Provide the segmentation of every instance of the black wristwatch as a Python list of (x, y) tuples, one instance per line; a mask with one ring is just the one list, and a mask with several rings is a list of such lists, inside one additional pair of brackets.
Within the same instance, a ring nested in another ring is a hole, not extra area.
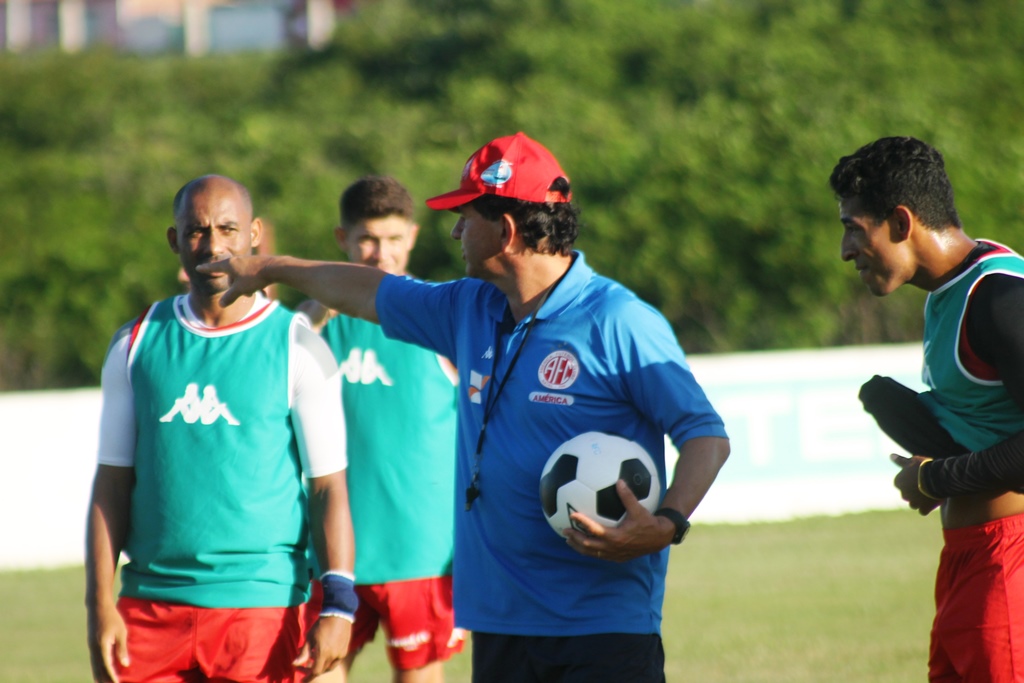
[(686, 517), (681, 513), (674, 509), (665, 507), (659, 509), (653, 513), (656, 516), (661, 516), (667, 518), (674, 524), (676, 531), (671, 543), (677, 545), (683, 541), (687, 534), (690, 528), (690, 523)]

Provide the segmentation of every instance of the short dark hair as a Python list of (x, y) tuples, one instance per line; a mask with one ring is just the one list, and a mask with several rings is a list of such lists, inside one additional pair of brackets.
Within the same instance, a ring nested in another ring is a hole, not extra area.
[(832, 171), (829, 182), (837, 198), (841, 200), (857, 197), (868, 215), (879, 221), (884, 220), (898, 205), (906, 206), (929, 228), (942, 229), (948, 226), (963, 227), (955, 207), (953, 188), (945, 170), (943, 157), (937, 149), (914, 137), (885, 137), (863, 146), (851, 155), (842, 157)]
[(414, 216), (414, 204), (410, 193), (398, 180), (389, 176), (368, 175), (360, 178), (347, 187), (340, 196), (339, 203), (341, 226), (346, 227), (366, 220), (383, 218), (395, 215), (411, 220)]
[(173, 201), (173, 215), (176, 222), (192, 193), (203, 188), (212, 183), (223, 182), (234, 186), (238, 192), (246, 209), (252, 214), (253, 209), (251, 196), (247, 188), (241, 183), (229, 177), (215, 174), (209, 174), (192, 179), (178, 190)]
[[(539, 253), (567, 256), (571, 254), (574, 243), (579, 233), (578, 208), (570, 202), (532, 202), (486, 194), (472, 201), (470, 205), (486, 219), (493, 221), (505, 214), (511, 215), (520, 229), (525, 243), (531, 249)], [(553, 182), (548, 190), (560, 193), (564, 197), (570, 197), (570, 186), (567, 178), (561, 177)]]

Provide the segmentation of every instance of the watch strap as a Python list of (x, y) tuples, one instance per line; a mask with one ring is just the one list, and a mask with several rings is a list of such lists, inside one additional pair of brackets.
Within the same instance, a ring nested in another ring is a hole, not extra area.
[(667, 518), (674, 524), (676, 531), (671, 543), (677, 545), (681, 543), (686, 536), (690, 527), (690, 523), (684, 515), (675, 509), (664, 507), (653, 512), (654, 516), (659, 516)]

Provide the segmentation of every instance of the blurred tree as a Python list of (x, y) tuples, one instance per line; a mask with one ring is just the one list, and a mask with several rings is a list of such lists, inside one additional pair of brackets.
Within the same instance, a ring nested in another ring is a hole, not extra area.
[[(359, 4), (324, 51), (188, 59), (172, 56), (141, 58), (102, 52), (0, 56), (0, 287), (0, 389), (94, 385), (111, 333), (150, 301), (177, 292), (176, 263), (164, 240), (173, 192), (191, 177), (210, 172), (230, 174), (250, 186), (258, 213), (274, 223), (279, 251), (320, 259), (338, 256), (331, 235), (339, 190), (363, 173), (394, 173), (421, 199), (452, 187), (468, 154), (493, 137), (523, 130), (551, 148), (571, 176), (585, 226), (578, 244), (599, 271), (622, 281), (665, 313), (690, 353), (909, 341), (921, 337), (921, 293), (906, 291), (881, 307), (839, 258), (840, 225), (826, 179), (839, 157), (882, 135), (906, 134), (924, 138), (944, 152), (968, 233), (1023, 247), (1024, 135), (1016, 116), (1024, 106), (1024, 6), (1012, 0), (910, 0), (897, 4), (875, 0), (762, 0), (699, 2), (680, 0), (379, 0)], [(411, 264), (417, 275), (437, 280), (461, 276), (463, 267), (449, 233), (454, 216), (421, 210), (421, 241)], [(284, 290), (286, 304), (301, 296)]]

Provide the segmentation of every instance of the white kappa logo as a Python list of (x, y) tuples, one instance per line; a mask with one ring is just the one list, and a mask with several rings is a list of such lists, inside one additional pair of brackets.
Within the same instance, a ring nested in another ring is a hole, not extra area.
[(218, 399), (216, 388), (212, 385), (205, 386), (200, 399), (197, 383), (189, 383), (185, 390), (184, 396), (175, 400), (173, 408), (158, 421), (165, 423), (172, 422), (175, 416), (180, 414), (183, 420), (188, 424), (199, 422), (204, 425), (211, 425), (220, 418), (224, 418), (233, 427), (241, 424), (231, 413), (227, 405)]
[(371, 349), (364, 351), (359, 348), (353, 348), (345, 361), (340, 364), (340, 370), (346, 380), (350, 383), (367, 385), (372, 384), (376, 381), (380, 381), (385, 386), (393, 386), (393, 382), (383, 365), (379, 363), (375, 352)]
[(579, 373), (579, 363), (575, 355), (567, 351), (553, 351), (542, 361), (538, 370), (538, 378), (542, 385), (548, 389), (561, 390), (568, 388), (576, 381)]

